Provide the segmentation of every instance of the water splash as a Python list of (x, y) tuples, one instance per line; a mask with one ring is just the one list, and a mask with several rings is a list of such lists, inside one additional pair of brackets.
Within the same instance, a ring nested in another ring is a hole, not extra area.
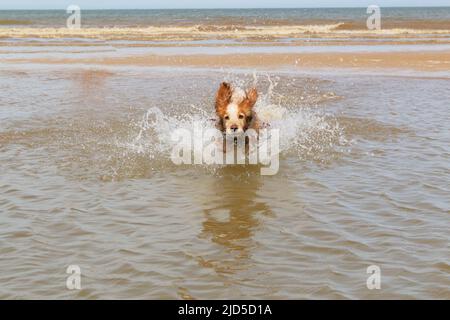
[[(268, 83), (268, 88), (260, 94), (255, 110), (260, 121), (267, 125), (269, 129), (279, 129), (280, 135), (280, 152), (282, 157), (294, 156), (299, 159), (325, 161), (330, 157), (340, 152), (340, 147), (348, 144), (342, 129), (335, 118), (313, 107), (283, 106), (281, 101), (284, 96), (276, 91), (280, 78), (265, 75), (265, 79)], [(139, 131), (128, 146), (133, 152), (146, 155), (151, 159), (162, 157), (169, 161), (171, 152), (175, 144), (170, 137), (176, 129), (186, 129), (192, 132), (195, 125), (203, 131), (215, 128), (215, 116), (213, 110), (207, 110), (199, 106), (190, 105), (191, 112), (187, 112), (170, 116), (157, 107), (149, 108), (137, 126)], [(236, 87), (246, 88), (247, 81), (242, 79), (230, 79)], [(192, 134), (193, 139), (192, 144), (206, 142), (202, 136), (196, 137)], [(254, 73), (252, 83), (256, 87), (260, 81)]]

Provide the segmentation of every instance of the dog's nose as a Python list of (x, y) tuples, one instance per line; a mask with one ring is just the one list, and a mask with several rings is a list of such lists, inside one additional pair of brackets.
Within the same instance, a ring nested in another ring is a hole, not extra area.
[(233, 125), (229, 128), (233, 131), (237, 131), (238, 130), (238, 126), (237, 125)]

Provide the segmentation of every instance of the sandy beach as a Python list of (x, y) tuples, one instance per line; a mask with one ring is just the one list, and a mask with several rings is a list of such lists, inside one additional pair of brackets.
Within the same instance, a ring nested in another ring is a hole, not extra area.
[(448, 71), (450, 67), (450, 51), (438, 51), (434, 52), (387, 52), (375, 53), (371, 52), (357, 53), (334, 52), (324, 53), (295, 54), (283, 53), (275, 54), (265, 53), (261, 54), (255, 53), (244, 54), (210, 55), (206, 54), (188, 55), (145, 55), (126, 57), (82, 58), (50, 58), (8, 59), (8, 62), (24, 64), (28, 63), (41, 64), (78, 64), (108, 66), (108, 65), (153, 66), (194, 67), (211, 67), (215, 68), (232, 67), (255, 68), (265, 70), (280, 68), (287, 68), (293, 70), (315, 68), (354, 68), (374, 70), (385, 69), (400, 69), (424, 71)]
[(280, 25), (250, 25), (244, 24), (230, 25), (225, 21), (214, 21), (204, 25), (183, 25), (123, 27), (124, 26), (102, 27), (89, 26), (79, 29), (30, 27), (26, 24), (20, 27), (0, 27), (0, 52), (4, 62), (24, 64), (66, 64), (152, 66), (195, 67), (209, 67), (216, 68), (239, 67), (261, 69), (291, 68), (295, 70), (322, 68), (404, 69), (428, 71), (447, 71), (449, 67), (450, 46), (448, 21), (414, 21), (399, 23), (389, 22), (386, 28), (379, 30), (368, 30), (364, 25), (344, 22), (314, 20), (306, 22), (312, 24), (298, 25), (284, 22)]

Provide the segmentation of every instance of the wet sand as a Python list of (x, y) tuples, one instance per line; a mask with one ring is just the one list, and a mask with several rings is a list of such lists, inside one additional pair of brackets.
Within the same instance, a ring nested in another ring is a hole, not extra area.
[(79, 58), (52, 58), (7, 59), (7, 61), (13, 63), (63, 64), (110, 65), (160, 66), (187, 67), (238, 67), (263, 69), (272, 68), (289, 68), (293, 70), (308, 68), (354, 68), (381, 69), (385, 68), (396, 69), (409, 69), (427, 71), (448, 71), (450, 67), (450, 51), (437, 51), (435, 52), (382, 52), (352, 53), (338, 52), (299, 54), (282, 53), (278, 54), (230, 54), (222, 55), (218, 54), (210, 55), (206, 54), (192, 55), (187, 54), (179, 55), (146, 55), (127, 57)]

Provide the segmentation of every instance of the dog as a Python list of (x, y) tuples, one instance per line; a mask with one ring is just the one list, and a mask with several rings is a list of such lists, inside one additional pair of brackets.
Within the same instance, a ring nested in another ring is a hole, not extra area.
[(245, 91), (237, 87), (233, 88), (228, 82), (221, 83), (216, 95), (215, 104), (216, 113), (218, 120), (215, 127), (220, 130), (226, 136), (236, 137), (244, 134), (248, 129), (252, 129), (258, 132), (259, 124), (256, 113), (253, 109), (258, 97), (258, 93), (255, 88)]
[[(235, 155), (239, 164), (244, 164), (248, 161), (249, 164), (256, 164), (260, 161), (270, 163), (270, 168), (261, 168), (261, 174), (266, 175), (272, 175), (277, 173), (279, 168), (279, 162), (278, 158), (279, 150), (279, 136), (278, 131), (275, 131), (275, 138), (268, 134), (266, 129), (270, 127), (270, 123), (267, 123), (258, 119), (254, 107), (258, 98), (258, 93), (255, 87), (245, 91), (236, 87), (233, 88), (228, 82), (221, 83), (216, 95), (215, 104), (215, 109), (217, 117), (216, 124), (216, 128), (221, 131), (224, 138), (221, 142), (216, 140), (217, 146), (223, 153), (227, 153), (227, 162), (229, 158), (228, 155), (232, 154), (231, 160), (234, 161)], [(270, 137), (270, 152), (273, 152), (276, 156), (266, 154), (268, 150), (267, 145), (269, 135)], [(261, 152), (260, 145), (261, 139), (266, 151)], [(242, 153), (234, 153), (235, 149), (237, 152), (242, 151)], [(264, 160), (260, 159), (267, 159), (270, 161)]]

